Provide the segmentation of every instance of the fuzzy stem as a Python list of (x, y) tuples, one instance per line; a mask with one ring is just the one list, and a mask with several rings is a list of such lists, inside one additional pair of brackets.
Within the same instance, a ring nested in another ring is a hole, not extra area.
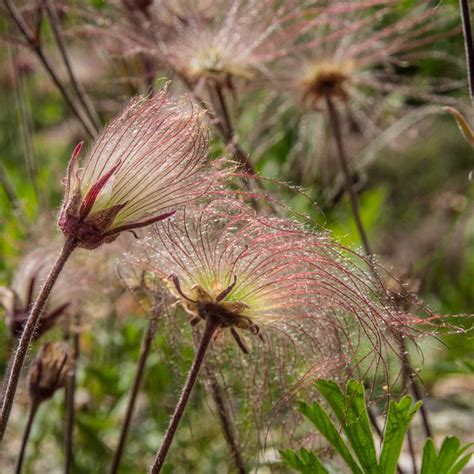
[(8, 376), (0, 414), (0, 442), (2, 441), (6, 430), (17, 387), (21, 372), (28, 350), (29, 346), (37, 325), (52, 289), (57, 279), (67, 260), (78, 244), (73, 238), (67, 238), (40, 291), (33, 306), (26, 322), (15, 353), (11, 369)]
[(225, 402), (223, 390), (208, 364), (205, 368), (207, 378), (209, 382), (212, 395), (220, 420), (225, 439), (227, 443), (235, 464), (236, 469), (239, 474), (245, 474), (246, 472), (245, 466), (236, 437), (232, 420)]
[(131, 388), (125, 416), (121, 430), (118, 444), (114, 454), (110, 473), (115, 474), (118, 470), (123, 453), (125, 444), (131, 421), (134, 412), (136, 401), (144, 375), (146, 364), (152, 345), (156, 331), (157, 321), (157, 314), (152, 310), (149, 320), (147, 329), (142, 339), (140, 352), (133, 384)]
[[(369, 259), (373, 256), (367, 235), (360, 214), (359, 204), (356, 192), (353, 187), (352, 180), (349, 168), (349, 164), (343, 138), (340, 117), (331, 97), (326, 95), (326, 103), (328, 110), (331, 124), (337, 146), (339, 163), (344, 179), (345, 188), (350, 200), (353, 214), (363, 245), (366, 254)], [(432, 435), (428, 422), (428, 416), (424, 405), (422, 405), (420, 411), (424, 424), (426, 435), (431, 437)], [(412, 391), (417, 401), (423, 400), (415, 380), (413, 380), (412, 386)], [(412, 374), (413, 372), (408, 359), (403, 357), (402, 359), (403, 369)], [(376, 270), (370, 260), (370, 268), (376, 277)], [(402, 340), (402, 354), (404, 350), (404, 343)]]
[(15, 473), (17, 474), (21, 474), (24, 459), (27, 446), (33, 423), (39, 404), (36, 402), (32, 401), (30, 408), (27, 423), (24, 432), (20, 451), (16, 466)]
[(246, 154), (235, 141), (235, 133), (222, 89), (218, 84), (214, 84), (209, 90), (211, 98), (215, 97), (214, 111), (217, 116), (219, 123), (217, 127), (226, 145), (234, 155), (239, 163), (240, 167), (248, 174), (254, 176), (256, 173)]
[(178, 402), (165, 434), (163, 441), (150, 472), (153, 474), (158, 474), (161, 470), (180, 421), (183, 415), (193, 388), (197, 379), (198, 374), (204, 360), (206, 352), (211, 341), (212, 337), (219, 325), (219, 319), (211, 315), (206, 318), (206, 324), (192, 365), (183, 388)]
[(474, 47), (472, 29), (471, 18), (471, 14), (470, 9), (469, 0), (460, 0), (460, 6), (463, 28), (465, 46), (467, 70), (468, 74), (469, 88), (471, 100), (474, 104)]
[(96, 131), (75, 103), (73, 98), (63, 84), (54, 70), (50, 61), (44, 53), (39, 40), (30, 30), (24, 19), (16, 7), (11, 0), (3, 0), (7, 10), (31, 49), (36, 55), (48, 73), (50, 77), (62, 95), (66, 102), (83, 126), (86, 132), (93, 138), (97, 135)]
[(339, 161), (339, 165), (344, 179), (344, 185), (346, 192), (349, 197), (354, 218), (366, 253), (369, 256), (373, 255), (363, 223), (360, 214), (358, 198), (353, 186), (352, 179), (349, 168), (349, 164), (343, 138), (340, 117), (331, 97), (326, 95), (326, 102), (329, 114), (330, 121), (332, 128), (338, 151), (337, 156)]
[(72, 339), (73, 350), (72, 367), (67, 381), (66, 392), (66, 418), (65, 441), (65, 474), (69, 474), (72, 468), (73, 454), (73, 433), (75, 414), (75, 400), (76, 382), (77, 366), (80, 353), (80, 346), (79, 342), (80, 336), (76, 327)]
[(71, 84), (90, 121), (94, 126), (95, 130), (98, 131), (101, 127), (100, 121), (94, 108), (85, 90), (82, 85), (77, 79), (72, 68), (67, 47), (61, 27), (61, 24), (57, 14), (56, 9), (52, 7), (49, 0), (45, 0), (46, 8), (47, 12), (58, 47), (60, 53), (67, 71)]

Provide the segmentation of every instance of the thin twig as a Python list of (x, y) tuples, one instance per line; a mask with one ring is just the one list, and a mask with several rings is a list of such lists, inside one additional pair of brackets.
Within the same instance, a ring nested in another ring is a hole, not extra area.
[(123, 453), (127, 436), (134, 411), (137, 397), (140, 389), (144, 374), (147, 360), (152, 346), (157, 327), (158, 313), (154, 310), (151, 311), (146, 331), (142, 339), (140, 352), (133, 384), (131, 388), (125, 416), (122, 426), (118, 444), (114, 454), (110, 473), (113, 474), (117, 473)]
[(33, 423), (39, 404), (32, 401), (30, 407), (27, 423), (25, 427), (24, 433), (23, 435), (21, 447), (18, 458), (15, 471), (16, 474), (21, 474), (23, 463), (30, 434)]
[(76, 320), (73, 327), (72, 344), (73, 348), (72, 353), (72, 366), (68, 378), (66, 388), (66, 418), (65, 441), (65, 474), (69, 474), (71, 472), (73, 463), (73, 436), (75, 413), (75, 395), (76, 389), (77, 367), (80, 354), (80, 336), (78, 328), (80, 322), (78, 314), (74, 319)]
[(233, 458), (236, 469), (239, 474), (245, 474), (246, 472), (245, 465), (236, 436), (235, 428), (233, 422), (229, 413), (222, 387), (219, 384), (210, 366), (207, 364), (205, 365), (206, 377), (208, 379), (212, 396), (215, 403), (223, 432), (230, 451)]
[(17, 47), (13, 44), (10, 49), (11, 64), (12, 68), (14, 83), (19, 115), (21, 132), (24, 145), (24, 154), (27, 172), (30, 180), (38, 203), (41, 209), (45, 209), (47, 207), (44, 201), (44, 194), (39, 191), (37, 180), (38, 166), (32, 143), (31, 117), (29, 111), (25, 98), (23, 81), (20, 76), (16, 59), (17, 55)]
[(337, 155), (341, 171), (343, 175), (345, 189), (350, 200), (353, 216), (366, 253), (369, 256), (373, 255), (363, 223), (360, 214), (359, 204), (357, 195), (354, 189), (351, 174), (349, 168), (349, 164), (345, 148), (342, 133), (340, 117), (331, 97), (327, 94), (325, 97), (331, 124), (338, 152)]
[(460, 0), (460, 6), (465, 46), (467, 70), (468, 75), (469, 87), (470, 94), (471, 100), (474, 104), (474, 44), (472, 31), (471, 14), (469, 0)]
[(11, 17), (32, 50), (36, 55), (46, 70), (68, 105), (74, 114), (79, 120), (90, 137), (93, 138), (97, 135), (96, 130), (86, 117), (84, 117), (82, 112), (75, 103), (73, 98), (62, 83), (44, 52), (39, 41), (31, 31), (21, 14), (11, 0), (3, 0), (4, 3)]
[(15, 211), (22, 226), (25, 230), (28, 226), (28, 220), (25, 211), (21, 202), (17, 195), (14, 187), (10, 181), (8, 177), (7, 172), (2, 162), (0, 162), (0, 183), (4, 191), (7, 198), (10, 202), (13, 209)]
[(52, 7), (49, 0), (44, 0), (47, 12), (57, 45), (68, 74), (70, 82), (89, 119), (94, 126), (96, 131), (100, 130), (101, 126), (97, 113), (84, 88), (74, 73), (66, 44), (62, 30), (60, 21), (58, 17), (56, 9)]
[(5, 433), (14, 399), (22, 368), (33, 336), (39, 319), (47, 302), (50, 293), (57, 279), (67, 260), (78, 244), (74, 239), (67, 239), (65, 242), (42, 287), (30, 312), (17, 346), (10, 372), (8, 373), (6, 386), (0, 413), (0, 442), (2, 441)]
[(153, 474), (158, 474), (161, 470), (181, 419), (183, 415), (193, 388), (197, 379), (198, 374), (202, 365), (209, 345), (212, 337), (219, 326), (219, 321), (217, 317), (209, 315), (206, 320), (205, 328), (203, 333), (192, 365), (183, 388), (179, 399), (167, 429), (160, 448), (150, 472)]
[[(370, 269), (377, 277), (376, 271), (371, 259), (373, 255), (360, 213), (358, 198), (353, 186), (352, 180), (349, 168), (349, 164), (343, 138), (340, 117), (331, 97), (326, 95), (326, 103), (338, 151), (337, 155), (340, 167), (344, 180), (345, 189), (350, 199), (352, 211), (363, 245), (366, 254), (369, 259)], [(404, 355), (406, 348), (402, 339), (401, 341), (403, 345), (401, 346), (403, 370), (410, 374), (414, 373), (409, 361)], [(427, 413), (423, 404), (419, 410), (424, 421), (425, 432), (427, 436), (431, 437), (432, 433), (429, 426)], [(419, 391), (416, 381), (412, 378), (411, 388), (414, 396), (417, 401), (423, 400)]]
[(250, 163), (246, 154), (235, 141), (235, 133), (222, 89), (218, 84), (209, 85), (209, 93), (214, 106), (214, 115), (216, 115), (218, 120), (217, 129), (220, 133), (226, 145), (229, 149), (231, 153), (233, 153), (242, 169), (250, 175), (255, 176), (256, 174), (255, 170), (251, 163)]

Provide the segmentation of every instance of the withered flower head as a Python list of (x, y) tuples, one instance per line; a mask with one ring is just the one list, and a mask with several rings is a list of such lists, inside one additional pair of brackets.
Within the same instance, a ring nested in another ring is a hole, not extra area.
[(266, 67), (270, 61), (284, 54), (284, 46), (292, 41), (299, 32), (297, 25), (293, 27), (298, 2), (291, 0), (284, 2), (277, 0), (215, 0), (211, 1), (165, 0), (154, 6), (151, 17), (151, 29), (154, 35), (145, 30), (132, 33), (123, 30), (121, 41), (136, 50), (140, 50), (156, 57), (171, 67), (194, 85), (200, 81), (212, 80), (224, 86), (229, 84), (232, 79), (252, 80), (266, 71)]
[[(7, 322), (13, 337), (17, 338), (21, 336), (28, 314), (49, 271), (55, 259), (56, 250), (53, 246), (38, 249), (26, 255), (19, 264), (11, 287), (4, 287), (0, 288), (1, 305), (4, 309)], [(79, 275), (68, 265), (51, 292), (47, 305), (37, 325), (34, 338), (37, 339), (54, 326), (59, 318), (76, 310), (81, 287)]]
[(33, 403), (38, 404), (52, 397), (57, 390), (65, 386), (67, 376), (71, 368), (72, 358), (65, 345), (61, 343), (56, 343), (48, 342), (41, 346), (39, 352), (33, 361), (28, 377), (29, 391)]
[(66, 189), (64, 201), (59, 218), (59, 226), (65, 235), (75, 240), (79, 247), (93, 249), (104, 243), (113, 241), (120, 232), (140, 228), (169, 217), (181, 206), (202, 196), (216, 177), (212, 171), (204, 175), (203, 170), (208, 145), (208, 133), (201, 113), (194, 110), (189, 104), (179, 103), (170, 98), (166, 87), (151, 99), (139, 98), (132, 100), (121, 114), (112, 121), (95, 142), (82, 167), (77, 163), (82, 144), (77, 145), (70, 161), (65, 182)]
[(355, 364), (360, 341), (356, 334), (366, 334), (373, 354), (381, 354), (386, 341), (390, 338), (390, 329), (401, 326), (401, 316), (378, 301), (369, 276), (342, 256), (342, 250), (326, 234), (307, 231), (300, 225), (290, 220), (257, 216), (243, 204), (227, 200), (215, 200), (202, 210), (187, 209), (166, 222), (156, 225), (142, 242), (133, 261), (161, 278), (192, 318), (191, 323), (195, 324), (211, 315), (219, 319), (221, 331), (227, 329), (245, 353), (247, 348), (240, 335), (247, 333), (261, 337), (267, 331), (285, 334), (297, 344), (305, 345), (313, 358), (318, 354), (341, 356), (342, 347), (351, 348), (354, 356), (351, 362)]
[(397, 12), (398, 3), (391, 0), (371, 0), (340, 2), (330, 0), (324, 5), (308, 9), (307, 18), (312, 27), (305, 30), (305, 36), (299, 39), (299, 43), (282, 59), (280, 72), (276, 64), (276, 72), (286, 89), (290, 83), (306, 104), (311, 108), (318, 108), (322, 99), (327, 96), (338, 101), (355, 101), (361, 103), (368, 97), (368, 93), (399, 91), (406, 95), (423, 95), (427, 90), (426, 85), (411, 86), (402, 82), (402, 78), (396, 71), (397, 66), (406, 65), (409, 58), (415, 56), (420, 47), (435, 44), (437, 38), (451, 34), (453, 30), (444, 31), (440, 26), (445, 26), (450, 17), (449, 13), (442, 9), (433, 9), (425, 0), (402, 16)]

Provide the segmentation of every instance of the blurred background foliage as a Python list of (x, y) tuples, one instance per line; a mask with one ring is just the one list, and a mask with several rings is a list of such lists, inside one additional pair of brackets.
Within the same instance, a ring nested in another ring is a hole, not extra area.
[[(445, 314), (467, 314), (474, 308), (474, 246), (473, 183), (467, 178), (474, 165), (473, 151), (463, 139), (453, 119), (433, 102), (429, 113), (392, 141), (391, 146), (379, 145), (367, 160), (352, 162), (357, 174), (362, 217), (380, 261), (400, 276), (420, 283), (420, 297), (434, 312)], [(87, 138), (38, 62), (26, 48), (5, 40), (0, 51), (0, 179), (0, 285), (8, 285), (21, 255), (46, 235), (55, 235), (53, 229), (62, 194), (61, 182), (73, 145)], [(107, 317), (93, 319), (82, 335), (78, 383), (74, 473), (105, 473), (116, 441), (146, 322), (144, 312), (129, 302), (129, 310), (111, 311)], [(280, 198), (299, 212), (310, 215), (316, 224), (327, 228), (345, 245), (360, 250), (361, 244), (347, 198), (339, 194), (337, 181), (323, 182), (324, 164), (334, 159), (332, 148), (319, 166), (315, 183), (302, 183), (288, 159), (297, 143), (297, 111), (289, 109), (278, 116), (277, 133), (255, 158), (256, 169), (264, 176), (304, 186), (304, 193), (279, 188)], [(444, 336), (441, 344), (431, 340), (421, 343), (425, 359), (418, 361), (437, 433), (460, 435), (465, 442), (472, 438), (473, 344), (469, 334)], [(159, 326), (120, 472), (127, 473), (143, 472), (153, 459), (186, 370), (192, 361), (193, 351), (189, 346), (177, 358)], [(198, 387), (169, 458), (168, 473), (218, 473), (231, 471), (230, 460), (213, 407), (202, 386)], [(81, 37), (69, 38), (74, 67), (105, 123), (131, 94), (145, 92), (144, 86), (123, 79), (119, 69), (137, 72), (133, 57), (104, 61), (100, 51), (90, 51)], [(25, 472), (61, 472), (65, 394), (58, 392), (52, 401), (42, 407), (33, 430)], [(265, 97), (251, 93), (244, 101), (238, 125), (239, 135), (252, 156), (251, 129), (258, 123)], [(452, 64), (427, 57), (400, 73), (418, 76), (420, 82), (433, 76), (454, 77), (465, 82), (462, 68), (452, 68)], [(14, 428), (6, 450), (1, 453), (3, 466), (12, 462), (25, 418), (26, 395), (23, 389), (20, 409), (15, 410)], [(447, 56), (463, 62), (463, 46), (461, 33), (442, 39), (436, 47)], [(4, 373), (13, 342), (5, 324), (0, 321), (0, 376)], [(33, 162), (28, 164), (19, 103), (28, 110)], [(111, 6), (106, 0), (90, 0), (88, 5), (106, 15)], [(0, 17), (4, 39), (18, 34), (4, 17)], [(466, 85), (450, 95), (466, 105), (469, 101)], [(275, 453), (270, 449), (265, 455), (271, 470), (278, 470)], [(211, 155), (220, 156), (224, 147), (216, 137), (212, 144)], [(416, 4), (417, 0), (400, 1), (399, 15)], [(72, 9), (65, 25), (72, 27), (80, 22)], [(42, 22), (45, 41), (54, 42), (47, 22)], [(12, 71), (12, 57), (21, 71), (16, 79)], [(60, 327), (47, 338), (63, 338)], [(466, 319), (453, 317), (454, 324), (467, 325)], [(387, 102), (403, 100), (394, 91)], [(457, 0), (434, 2), (457, 7)], [(58, 58), (51, 46), (51, 58)], [(71, 7), (84, 2), (72, 1)]]

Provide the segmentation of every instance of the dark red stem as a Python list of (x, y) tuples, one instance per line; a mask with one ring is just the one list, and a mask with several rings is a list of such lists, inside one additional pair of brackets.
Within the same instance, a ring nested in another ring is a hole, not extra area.
[(206, 352), (211, 341), (212, 337), (219, 325), (219, 321), (217, 317), (209, 316), (206, 320), (206, 324), (192, 365), (178, 401), (166, 432), (161, 446), (150, 472), (153, 474), (158, 474), (162, 468), (173, 439), (188, 402), (197, 378), (199, 372), (204, 360)]

